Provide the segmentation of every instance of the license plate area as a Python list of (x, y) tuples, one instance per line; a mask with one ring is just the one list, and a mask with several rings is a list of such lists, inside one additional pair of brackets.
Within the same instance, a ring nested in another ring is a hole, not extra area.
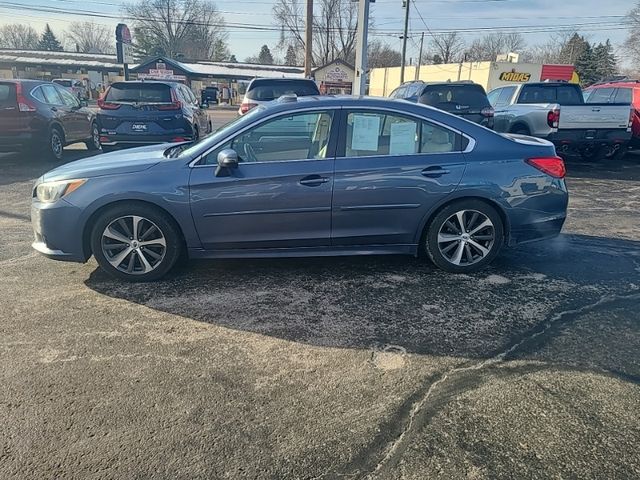
[(147, 124), (143, 123), (133, 123), (131, 126), (131, 130), (135, 132), (145, 132), (149, 129), (148, 128)]

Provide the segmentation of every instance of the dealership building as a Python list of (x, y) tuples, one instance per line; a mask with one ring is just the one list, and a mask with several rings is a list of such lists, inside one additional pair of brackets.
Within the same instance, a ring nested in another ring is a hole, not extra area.
[[(505, 60), (501, 61), (467, 62), (421, 66), (418, 71), (418, 66), (407, 66), (405, 70), (404, 81), (421, 80), (427, 82), (472, 81), (483, 86), (488, 91), (503, 85), (519, 83), (537, 82), (547, 80), (560, 80), (577, 83), (579, 79), (573, 65), (566, 65), (523, 63), (507, 60), (517, 60), (517, 56), (504, 56)], [(400, 67), (372, 68), (369, 77), (369, 94), (376, 96), (387, 96), (400, 85)]]

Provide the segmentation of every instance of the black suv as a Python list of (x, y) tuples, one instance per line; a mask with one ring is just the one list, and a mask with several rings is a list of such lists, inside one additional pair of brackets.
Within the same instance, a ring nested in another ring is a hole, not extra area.
[(119, 147), (136, 146), (169, 142), (194, 141), (211, 132), (212, 128), (206, 110), (207, 104), (201, 104), (188, 87), (180, 83), (157, 81), (131, 81), (113, 83), (98, 101), (99, 110), (97, 117), (100, 130), (100, 140), (103, 150), (108, 151)]
[(389, 98), (399, 98), (431, 106), (474, 122), (489, 128), (493, 129), (494, 119), (494, 111), (487, 97), (486, 90), (480, 85), (469, 81), (449, 82), (434, 82), (413, 81), (403, 83), (390, 94)]

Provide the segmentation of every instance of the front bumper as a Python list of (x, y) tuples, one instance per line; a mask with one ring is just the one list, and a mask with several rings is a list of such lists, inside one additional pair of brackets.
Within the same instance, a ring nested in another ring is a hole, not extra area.
[(79, 224), (80, 222), (81, 210), (62, 199), (49, 204), (40, 202), (34, 199), (31, 208), (31, 217), (35, 240), (32, 245), (36, 251), (51, 259), (84, 263), (87, 259), (83, 248), (82, 231)]

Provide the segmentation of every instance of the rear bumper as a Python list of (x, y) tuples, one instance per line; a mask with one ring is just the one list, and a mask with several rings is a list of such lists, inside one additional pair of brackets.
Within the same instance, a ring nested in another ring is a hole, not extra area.
[(560, 130), (551, 134), (546, 138), (558, 147), (565, 148), (577, 148), (585, 146), (597, 146), (617, 144), (626, 144), (632, 139), (632, 133), (625, 130), (617, 129), (613, 129), (609, 130), (605, 129), (578, 129), (574, 130)]
[(559, 235), (567, 216), (563, 214), (546, 218), (542, 218), (538, 221), (510, 229), (509, 244), (511, 246), (523, 244), (542, 240), (555, 237)]
[(192, 139), (191, 133), (187, 134), (183, 133), (170, 133), (172, 134), (152, 135), (108, 135), (102, 134), (100, 143), (104, 146), (140, 146), (166, 143), (170, 143), (183, 140), (176, 140), (179, 139), (184, 139), (185, 142)]

